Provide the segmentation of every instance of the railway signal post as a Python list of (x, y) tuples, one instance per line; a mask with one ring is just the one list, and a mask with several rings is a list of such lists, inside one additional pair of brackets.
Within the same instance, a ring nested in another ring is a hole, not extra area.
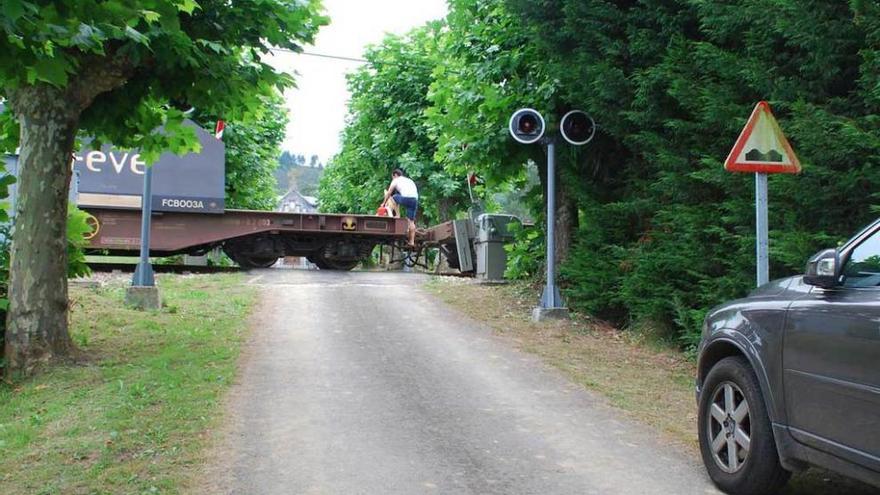
[[(546, 145), (547, 155), (547, 171), (546, 256), (546, 276), (545, 285), (539, 305), (533, 311), (532, 317), (534, 321), (568, 318), (569, 314), (556, 284), (555, 235), (555, 185), (556, 181), (555, 162), (555, 150), (558, 139), (556, 135), (544, 137), (546, 125), (542, 115), (536, 109), (524, 108), (516, 111), (511, 117), (509, 124), (510, 135), (518, 142), (524, 144), (542, 143)], [(579, 110), (568, 111), (561, 119), (559, 129), (561, 137), (570, 144), (580, 146), (588, 143), (595, 135), (595, 123), (589, 115)]]

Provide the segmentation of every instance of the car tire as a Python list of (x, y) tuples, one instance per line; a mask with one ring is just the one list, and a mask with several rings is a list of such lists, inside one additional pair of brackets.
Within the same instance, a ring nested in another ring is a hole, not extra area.
[(739, 356), (723, 358), (708, 373), (701, 390), (698, 415), (698, 431), (701, 454), (710, 478), (720, 490), (733, 495), (763, 495), (775, 493), (788, 481), (790, 473), (781, 466), (771, 426), (757, 377), (746, 359)]

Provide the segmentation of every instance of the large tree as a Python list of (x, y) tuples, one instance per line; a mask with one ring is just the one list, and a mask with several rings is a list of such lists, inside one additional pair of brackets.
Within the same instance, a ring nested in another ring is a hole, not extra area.
[(55, 0), (4, 0), (0, 12), (0, 96), (8, 102), (12, 111), (5, 114), (6, 133), (11, 125), (17, 125), (20, 133), (20, 173), (11, 259), (10, 300), (5, 351), (8, 372), (28, 374), (39, 364), (69, 353), (72, 346), (67, 329), (66, 247), (65, 228), (71, 155), (78, 133), (121, 146), (139, 147), (147, 159), (155, 159), (162, 150), (185, 152), (197, 148), (194, 134), (181, 124), (184, 110), (192, 107), (234, 121), (276, 88), (291, 85), (293, 80), (260, 60), (273, 46), (299, 51), (301, 43), (311, 41), (319, 26), (327, 21), (319, 15), (320, 0)]
[(448, 220), (454, 212), (454, 206), (464, 198), (465, 173), (450, 176), (434, 158), (437, 148), (424, 112), (431, 105), (428, 96), (433, 72), (437, 66), (443, 64), (442, 53), (438, 45), (443, 35), (442, 22), (432, 22), (403, 36), (389, 35), (378, 45), (367, 50), (365, 57), (370, 62), (349, 76), (348, 85), (352, 95), (349, 105), (349, 121), (342, 135), (342, 149), (332, 160), (323, 176), (320, 188), (321, 208), (325, 211), (348, 211), (362, 213), (374, 211), (382, 199), (382, 192), (389, 182), (392, 169), (400, 166), (420, 187), (420, 209), (427, 221)]

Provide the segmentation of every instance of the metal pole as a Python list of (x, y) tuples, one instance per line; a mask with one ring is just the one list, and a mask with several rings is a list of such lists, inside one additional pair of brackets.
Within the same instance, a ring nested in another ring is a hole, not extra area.
[(756, 276), (757, 282), (757, 286), (761, 286), (769, 281), (769, 246), (768, 223), (768, 174), (764, 173), (755, 173), (756, 223), (756, 239), (757, 271)]
[(541, 304), (541, 308), (559, 308), (564, 306), (562, 300), (555, 283), (555, 143), (552, 138), (547, 141), (547, 209), (546, 220), (547, 224), (546, 233), (546, 284), (542, 295)]
[(155, 286), (153, 269), (150, 264), (149, 257), (150, 235), (150, 228), (152, 208), (152, 195), (151, 191), (152, 173), (153, 166), (147, 166), (144, 176), (144, 183), (142, 199), (142, 215), (141, 230), (140, 259), (135, 271), (132, 283), (133, 286)]

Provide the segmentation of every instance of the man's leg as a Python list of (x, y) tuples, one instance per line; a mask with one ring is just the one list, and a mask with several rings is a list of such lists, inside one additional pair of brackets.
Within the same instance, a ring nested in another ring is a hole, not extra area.
[(416, 232), (416, 227), (414, 221), (411, 219), (407, 218), (408, 224), (408, 238), (410, 247), (415, 245), (414, 239)]
[(386, 208), (388, 208), (390, 212), (390, 216), (399, 218), (400, 214), (400, 210), (398, 205), (394, 198), (390, 196), (386, 202)]

